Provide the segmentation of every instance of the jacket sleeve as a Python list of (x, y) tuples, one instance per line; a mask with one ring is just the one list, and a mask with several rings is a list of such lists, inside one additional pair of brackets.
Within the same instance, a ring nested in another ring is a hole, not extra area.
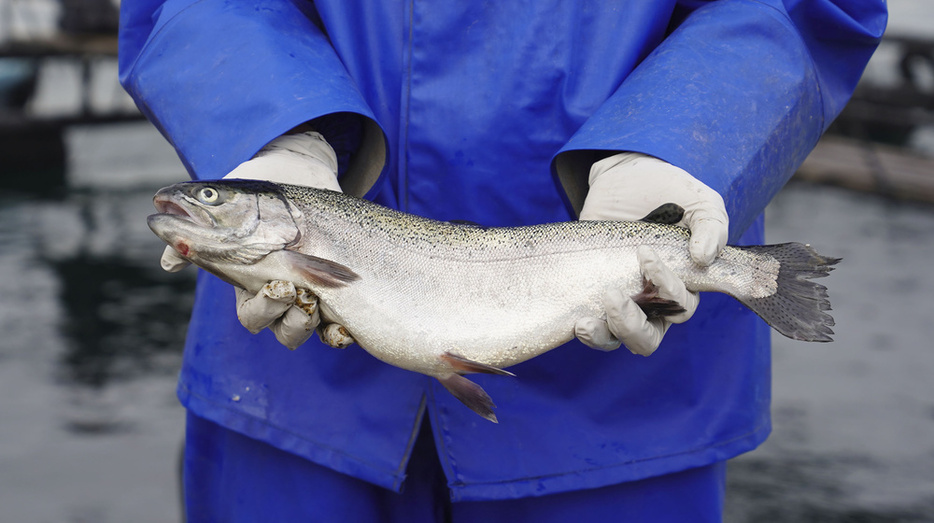
[(683, 11), (689, 13), (653, 53), (647, 57), (559, 152), (552, 164), (577, 213), (587, 190), (589, 165), (609, 152), (632, 151), (656, 156), (688, 171), (724, 197), (730, 218), (730, 238), (735, 241), (796, 170), (849, 98), (869, 58), (881, 38), (887, 18), (884, 0), (725, 0), (714, 2), (684, 2)]
[(310, 12), (306, 12), (287, 0), (269, 0), (261, 2), (225, 2), (221, 0), (170, 0), (166, 2), (143, 1), (125, 2), (121, 12), (120, 57), (120, 81), (146, 116), (172, 144), (193, 178), (219, 178), (253, 155), (268, 142), (302, 123), (321, 117), (325, 136), (332, 142), (354, 142), (353, 150), (341, 163), (341, 183), (345, 191), (361, 195), (373, 185), (385, 163), (386, 141), (365, 101)]

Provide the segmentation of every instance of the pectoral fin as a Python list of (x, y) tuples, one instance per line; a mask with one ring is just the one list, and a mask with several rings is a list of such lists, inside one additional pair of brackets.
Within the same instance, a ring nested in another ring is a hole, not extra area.
[(330, 288), (339, 287), (359, 279), (358, 275), (351, 269), (339, 263), (294, 251), (285, 250), (284, 253), (289, 263), (300, 273), (317, 286)]
[(469, 408), (481, 416), (495, 423), (499, 423), (493, 410), (495, 405), (489, 395), (478, 385), (458, 374), (452, 374), (443, 378), (438, 378), (439, 382), (456, 398), (466, 405)]

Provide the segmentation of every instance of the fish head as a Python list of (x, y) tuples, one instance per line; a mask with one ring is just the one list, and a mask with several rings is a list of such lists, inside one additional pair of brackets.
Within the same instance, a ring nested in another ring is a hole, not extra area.
[(153, 201), (158, 213), (148, 217), (148, 225), (155, 234), (177, 251), (179, 255), (197, 265), (209, 270), (223, 264), (254, 264), (270, 253), (287, 248), (300, 240), (302, 213), (282, 193), (276, 184), (251, 180), (187, 181), (158, 190)]

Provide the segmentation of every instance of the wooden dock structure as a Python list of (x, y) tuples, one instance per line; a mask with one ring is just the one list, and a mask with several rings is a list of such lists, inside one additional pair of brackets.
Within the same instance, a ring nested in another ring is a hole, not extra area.
[[(899, 59), (892, 75), (900, 81), (897, 85), (875, 86), (868, 82), (861, 83), (849, 104), (794, 176), (798, 180), (829, 184), (906, 200), (934, 203), (934, 157), (901, 146), (918, 127), (934, 127), (934, 91), (922, 80), (934, 72), (934, 41), (888, 34), (883, 44), (897, 47)], [(21, 101), (0, 108), (0, 188), (64, 185), (66, 154), (62, 131), (73, 125), (106, 124), (143, 119), (136, 108), (104, 111), (94, 110), (90, 101), (93, 63), (100, 60), (117, 60), (116, 17), (109, 10), (109, 0), (68, 0), (63, 3), (74, 27), (97, 27), (100, 31), (86, 32), (63, 31), (47, 37), (0, 42), (0, 58), (30, 61), (37, 64), (49, 59), (65, 60), (80, 64), (81, 72), (79, 107), (65, 114), (35, 115), (26, 110), (25, 100), (35, 91), (35, 76), (32, 85), (24, 83)]]
[[(105, 62), (117, 62), (117, 34), (79, 34), (59, 33), (52, 36), (25, 40), (10, 40), (0, 43), (0, 63), (15, 64), (23, 71), (19, 83), (8, 86), (9, 91), (0, 93), (0, 155), (0, 189), (10, 189), (45, 192), (64, 186), (67, 181), (67, 145), (64, 138), (66, 129), (79, 125), (102, 125), (131, 121), (142, 121), (143, 115), (133, 107), (114, 106), (107, 108), (94, 107), (92, 90), (96, 82), (95, 67)], [(30, 109), (30, 102), (35, 96), (39, 76), (43, 65), (54, 61), (74, 64), (79, 72), (77, 83), (78, 101), (73, 107), (51, 113), (38, 113)], [(116, 84), (116, 76), (111, 81)]]
[(825, 135), (795, 174), (794, 179), (804, 181), (834, 185), (864, 192), (869, 192), (893, 198), (934, 204), (934, 157), (899, 146), (888, 145), (832, 135)]

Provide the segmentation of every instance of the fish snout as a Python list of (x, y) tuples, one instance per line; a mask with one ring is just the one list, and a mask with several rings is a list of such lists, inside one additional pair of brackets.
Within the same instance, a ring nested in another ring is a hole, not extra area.
[(173, 214), (163, 213), (147, 216), (147, 224), (154, 234), (174, 249), (180, 255), (187, 258), (192, 252), (192, 244), (184, 235), (180, 233), (180, 228), (183, 228), (185, 224), (190, 224), (193, 222), (177, 216)]
[(149, 227), (158, 237), (167, 242), (171, 242), (173, 233), (176, 229), (175, 225), (179, 219), (176, 215), (165, 213), (158, 214), (154, 214), (147, 217), (147, 224)]

